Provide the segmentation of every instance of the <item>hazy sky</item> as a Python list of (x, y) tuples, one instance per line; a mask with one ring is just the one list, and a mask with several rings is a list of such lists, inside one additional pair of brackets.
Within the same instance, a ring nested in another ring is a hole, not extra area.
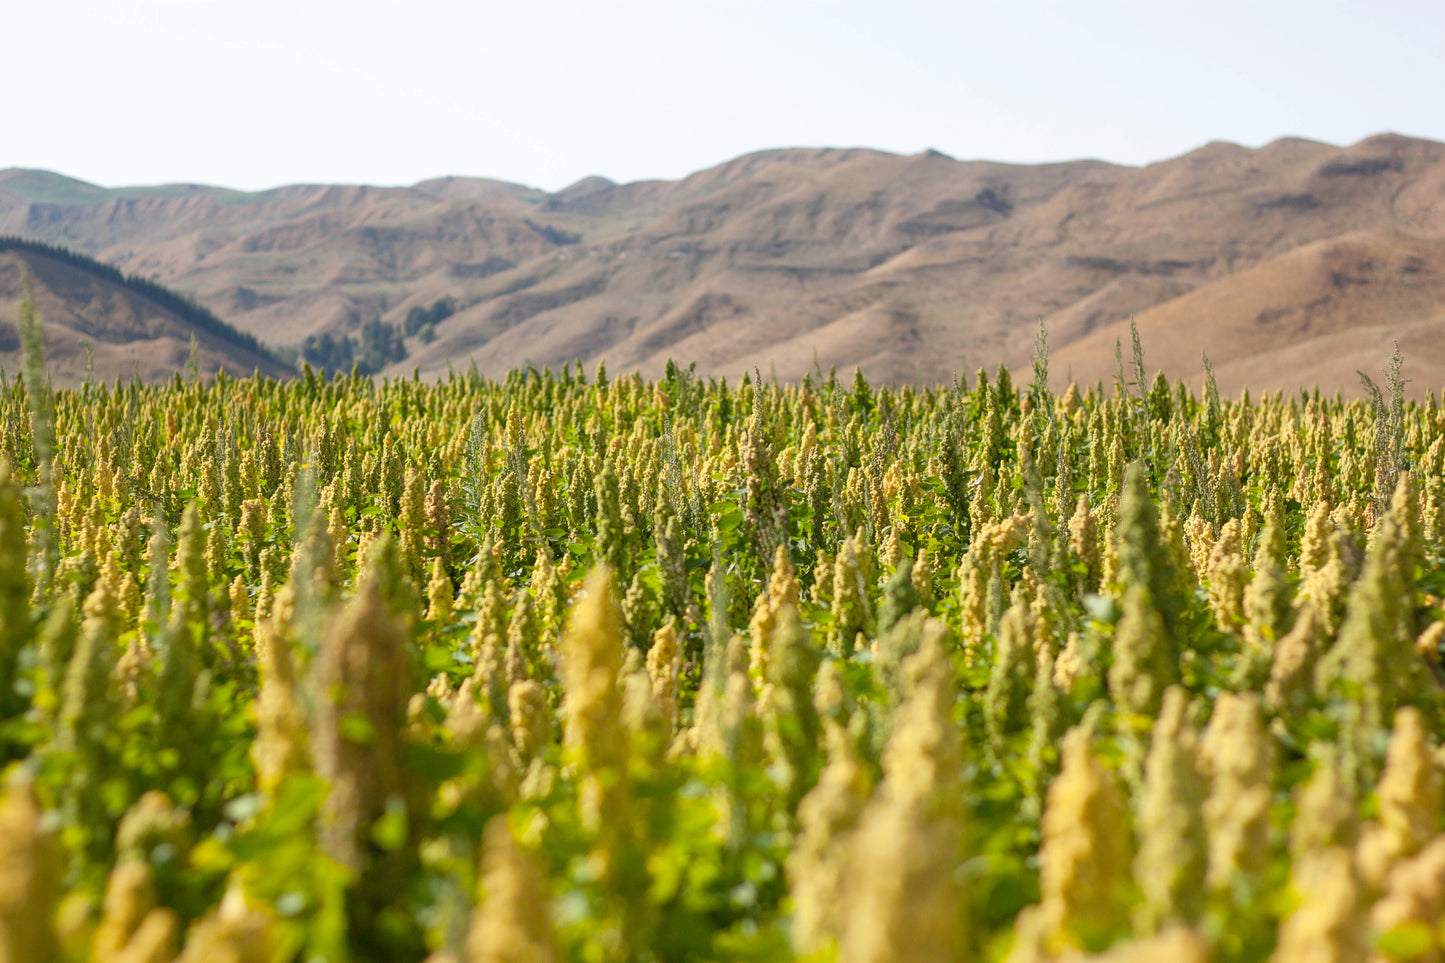
[(301, 181), (401, 184), (444, 174), (488, 175), (554, 190), (591, 173), (619, 180), (674, 178), (752, 150), (795, 145), (868, 146), (909, 153), (931, 146), (954, 156), (1026, 162), (1092, 157), (1137, 164), (1165, 158), (1218, 138), (1256, 146), (1286, 134), (1345, 144), (1384, 129), (1445, 140), (1445, 2), (1248, 2), (837, 2), (668, 0), (664, 2), (392, 2), (276, 0), (33, 0), (0, 0), (4, 45), (0, 52), (0, 166), (45, 167), (110, 186), (187, 180), (254, 189)]

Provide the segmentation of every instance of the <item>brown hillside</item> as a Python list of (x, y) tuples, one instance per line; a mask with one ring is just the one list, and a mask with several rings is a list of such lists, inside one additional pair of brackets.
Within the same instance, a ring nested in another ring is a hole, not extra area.
[[(1202, 356), (1207, 352), (1222, 393), (1237, 394), (1242, 388), (1332, 386), (1355, 387), (1360, 369), (1379, 382), (1381, 365), (1398, 341), (1417, 392), (1445, 385), (1445, 242), (1368, 230), (1310, 244), (1146, 310), (1135, 318), (1149, 371), (1159, 370), (1201, 386), (1204, 378)], [(1051, 357), (1054, 372), (1068, 372), (1083, 383), (1115, 381), (1114, 342), (1118, 338), (1128, 359), (1130, 338), (1127, 322), (1120, 321), (1068, 345)]]
[(235, 375), (249, 374), (258, 369), (271, 377), (285, 377), (289, 373), (272, 361), (208, 334), (145, 297), (73, 265), (31, 252), (0, 251), (0, 366), (13, 376), (22, 366), (16, 318), (23, 293), (23, 275), (28, 273), (46, 340), (46, 359), (51, 376), (59, 383), (79, 383), (90, 373), (98, 380), (128, 379), (137, 375), (147, 382), (161, 381), (186, 368), (193, 333), (198, 341), (200, 370), (208, 375), (222, 368)]
[(1290, 138), (1254, 150), (1220, 142), (1142, 169), (1089, 161), (1031, 166), (958, 161), (932, 151), (905, 157), (872, 150), (792, 149), (749, 154), (675, 182), (618, 183), (591, 177), (552, 195), (494, 181), (447, 177), (406, 188), (296, 186), (251, 195), (189, 186), (108, 191), (38, 172), (0, 173), (0, 231), (69, 244), (194, 295), (225, 319), (273, 344), (298, 344), (309, 334), (350, 331), (372, 316), (399, 324), (411, 307), (451, 296), (461, 308), (395, 369), (433, 374), (473, 362), (492, 375), (522, 364), (557, 365), (574, 358), (656, 373), (670, 356), (728, 376), (754, 368), (796, 378), (814, 366), (863, 367), (875, 379), (940, 381), (984, 365), (1027, 366), (1039, 319), (1048, 325), (1055, 371), (1111, 379), (1117, 326), (1138, 315), (1150, 364), (1193, 378), (1207, 350), (1224, 385), (1246, 380), (1257, 390), (1295, 387), (1303, 379), (1353, 391), (1357, 366), (1374, 372), (1399, 337), (1418, 390), (1441, 385), (1432, 343), (1442, 341), (1433, 244), (1445, 238), (1445, 144), (1383, 134), (1347, 148)]

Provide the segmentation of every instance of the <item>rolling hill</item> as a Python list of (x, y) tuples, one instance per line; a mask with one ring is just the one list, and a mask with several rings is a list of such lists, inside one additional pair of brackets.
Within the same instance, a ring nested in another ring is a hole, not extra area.
[(573, 358), (656, 373), (668, 357), (698, 362), (699, 371), (735, 375), (755, 367), (791, 379), (819, 366), (862, 367), (875, 379), (940, 381), (984, 365), (1027, 366), (1040, 319), (1048, 326), (1055, 376), (1112, 380), (1114, 343), (1136, 316), (1150, 365), (1198, 382), (1207, 351), (1224, 387), (1355, 389), (1357, 367), (1374, 372), (1399, 338), (1415, 391), (1445, 383), (1445, 145), (1386, 133), (1345, 148), (1295, 138), (1254, 149), (1216, 142), (1177, 158), (1135, 169), (1092, 160), (1032, 166), (956, 160), (931, 150), (909, 157), (862, 149), (787, 149), (749, 154), (680, 180), (619, 184), (594, 176), (553, 194), (497, 181), (452, 176), (399, 188), (305, 184), (250, 194), (194, 185), (109, 190), (41, 171), (0, 171), (0, 231), (66, 244), (191, 295), (236, 326), (276, 345), (298, 345), (310, 335), (351, 333), (372, 317), (399, 325), (411, 309), (451, 297), (459, 308), (391, 370), (432, 375), (473, 362), (490, 375), (518, 365), (558, 365)]
[(222, 368), (237, 376), (259, 370), (271, 377), (284, 377), (294, 373), (251, 337), (231, 329), (177, 295), (157, 285), (125, 278), (114, 269), (70, 252), (0, 237), (0, 367), (12, 374), (21, 370), (20, 338), (15, 321), (28, 277), (46, 340), (46, 357), (50, 372), (58, 383), (76, 383), (90, 377), (107, 380), (137, 376), (148, 382), (163, 380), (184, 369), (190, 359), (192, 336), (196, 341), (200, 372), (209, 375)]

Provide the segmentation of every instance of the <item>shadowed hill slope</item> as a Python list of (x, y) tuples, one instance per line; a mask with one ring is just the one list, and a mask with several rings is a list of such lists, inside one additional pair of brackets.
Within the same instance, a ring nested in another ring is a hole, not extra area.
[(264, 351), (246, 344), (249, 338), (202, 323), (173, 295), (151, 296), (113, 277), (114, 272), (86, 265), (85, 260), (23, 247), (0, 247), (0, 366), (13, 374), (21, 369), (20, 341), (16, 323), (25, 277), (29, 276), (38, 313), (43, 321), (48, 368), (58, 383), (76, 383), (89, 376), (106, 380), (138, 376), (145, 381), (160, 381), (184, 369), (189, 360), (193, 335), (196, 340), (200, 372), (209, 375), (222, 368), (238, 376), (258, 370), (271, 377), (285, 377), (293, 373)]

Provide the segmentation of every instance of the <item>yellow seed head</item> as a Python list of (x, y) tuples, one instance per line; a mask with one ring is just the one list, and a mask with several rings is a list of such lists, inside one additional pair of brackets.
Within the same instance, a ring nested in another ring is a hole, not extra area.
[(541, 684), (533, 680), (522, 680), (511, 684), (508, 695), (509, 713), (513, 743), (523, 766), (552, 742), (553, 735), (551, 707), (548, 702), (546, 692)]
[(1193, 923), (1199, 913), (1207, 857), (1202, 808), (1206, 790), (1205, 778), (1199, 769), (1197, 732), (1187, 718), (1188, 700), (1185, 691), (1173, 686), (1166, 693), (1159, 719), (1154, 729), (1144, 769), (1144, 780), (1137, 825), (1140, 847), (1134, 863), (1134, 875), (1145, 897), (1140, 923), (1146, 931), (1156, 929), (1167, 922)]
[(562, 673), (564, 689), (565, 746), (579, 773), (579, 805), (583, 827), (594, 836), (592, 856), (600, 876), (607, 879), (621, 870), (623, 852), (635, 830), (632, 821), (632, 793), (627, 771), (629, 752), (628, 732), (621, 723), (623, 712), (622, 692), (619, 683), (623, 659), (622, 618), (612, 590), (611, 567), (602, 564), (590, 573), (561, 640)]
[(829, 759), (813, 789), (803, 798), (798, 807), (798, 838), (787, 865), (794, 905), (793, 944), (800, 954), (817, 950), (836, 940), (843, 926), (842, 898), (848, 879), (847, 854), (851, 836), (858, 823), (872, 787), (868, 771), (858, 758), (851, 743), (835, 725), (836, 737), (829, 739)]
[[(1424, 963), (1439, 963), (1442, 957), (1439, 921), (1445, 914), (1445, 837), (1438, 837), (1416, 855), (1395, 865), (1384, 879), (1382, 896), (1374, 905), (1370, 913), (1371, 928), (1377, 933), (1386, 933), (1409, 924), (1431, 935), (1431, 944), (1424, 954), (1413, 958)], [(1378, 953), (1374, 959), (1384, 963), (1384, 956)]]
[(561, 639), (562, 673), (565, 692), (565, 740), (583, 772), (625, 768), (627, 748), (625, 738), (617, 725), (621, 712), (621, 694), (617, 682), (622, 667), (623, 643), (621, 616), (613, 596), (611, 569), (601, 565), (586, 578), (583, 596), (574, 608), (570, 622)]
[(852, 871), (839, 946), (839, 963), (882, 963), (903, 960), (949, 963), (961, 957), (965, 935), (964, 903), (957, 872), (963, 853), (962, 786), (962, 742), (952, 715), (955, 693), (941, 625), (926, 626), (920, 650), (905, 663), (905, 675), (914, 680), (882, 759), (886, 779), (865, 811), (851, 844)]
[(1320, 637), (1321, 623), (1315, 603), (1306, 601), (1301, 607), (1291, 628), (1274, 646), (1269, 677), (1264, 690), (1266, 705), (1277, 712), (1289, 707), (1309, 692), (1312, 684), (1314, 669), (1320, 653), (1321, 643)]
[(271, 916), (249, 905), (240, 890), (232, 886), (218, 908), (201, 919), (190, 929), (182, 954), (175, 963), (274, 963), (276, 949)]
[(91, 940), (90, 959), (98, 961), (115, 961), (156, 960), (160, 963), (169, 963), (175, 956), (174, 943), (178, 924), (173, 913), (166, 909), (156, 910), (152, 871), (147, 861), (127, 859), (116, 864), (108, 878), (100, 923)]
[(189, 811), (174, 805), (164, 792), (153, 790), (144, 794), (126, 813), (121, 820), (116, 833), (116, 848), (121, 858), (142, 860), (149, 859), (159, 846), (167, 846), (175, 855), (185, 854), (189, 844), (191, 828)]
[(427, 592), (428, 603), (427, 620), (445, 626), (451, 619), (454, 595), (454, 588), (442, 559), (438, 557), (433, 559), (432, 569)]
[(0, 798), (0, 959), (17, 963), (46, 963), (59, 957), (51, 917), (60, 894), (61, 878), (60, 854), (49, 835), (41, 829), (41, 811), (32, 786), (26, 784), (10, 786)]
[(1342, 774), (1337, 760), (1331, 752), (1318, 760), (1313, 775), (1296, 793), (1297, 812), (1291, 824), (1289, 842), (1292, 859), (1298, 861), (1308, 854), (1336, 846), (1353, 846), (1359, 830), (1359, 817), (1355, 798)]
[(681, 659), (677, 630), (674, 622), (670, 620), (654, 633), (653, 642), (647, 654), (646, 666), (652, 685), (653, 697), (670, 733), (676, 730), (678, 716), (677, 695), (677, 680)]
[(323, 835), (328, 852), (345, 865), (359, 870), (368, 847), (370, 826), (381, 816), (390, 796), (402, 794), (406, 781), (403, 771), (402, 739), (411, 687), (409, 645), (404, 628), (387, 609), (375, 573), (365, 575), (358, 592), (324, 638), (317, 666), (321, 694), (312, 741), (316, 770), (331, 786)]
[(1281, 923), (1276, 948), (1270, 959), (1272, 963), (1354, 963), (1365, 959), (1363, 903), (1350, 852), (1344, 848), (1334, 847), (1306, 855), (1296, 862), (1291, 875), (1291, 885), (1301, 898), (1299, 906)]
[(547, 894), (544, 878), (518, 848), (503, 815), (488, 821), (484, 834), (481, 881), (482, 897), (480, 905), (473, 913), (466, 941), (466, 963), (561, 963), (563, 957), (547, 911)]
[(1442, 807), (1442, 782), (1420, 711), (1407, 705), (1396, 712), (1394, 729), (1388, 747), (1385, 767), (1376, 791), (1379, 807), (1379, 822), (1364, 828), (1357, 853), (1358, 866), (1362, 880), (1372, 888), (1380, 886), (1393, 865), (1415, 854), (1435, 835), (1438, 815)]
[(1041, 913), (1049, 947), (1056, 951), (1079, 945), (1076, 931), (1081, 928), (1107, 930), (1122, 921), (1119, 891), (1129, 874), (1128, 833), (1120, 830), (1127, 825), (1127, 810), (1113, 778), (1091, 751), (1089, 730), (1076, 726), (1063, 739), (1061, 772), (1050, 785), (1041, 826), (1043, 839), (1040, 850)]
[(305, 771), (309, 766), (308, 721), (297, 694), (297, 677), (285, 627), (294, 601), (294, 588), (289, 584), (282, 589), (283, 600), (274, 607), (273, 616), (257, 626), (254, 633), (259, 685), (256, 701), (257, 734), (249, 753), (256, 768), (257, 787), (264, 793), (272, 793), (288, 773)]
[(1228, 888), (1239, 875), (1254, 876), (1261, 871), (1268, 854), (1268, 813), (1273, 762), (1272, 742), (1261, 726), (1258, 696), (1251, 694), (1223, 693), (1217, 702), (1202, 744), (1202, 759), (1211, 779), (1210, 794), (1203, 811), (1209, 834), (1209, 856), (1208, 885), (1221, 889)]

